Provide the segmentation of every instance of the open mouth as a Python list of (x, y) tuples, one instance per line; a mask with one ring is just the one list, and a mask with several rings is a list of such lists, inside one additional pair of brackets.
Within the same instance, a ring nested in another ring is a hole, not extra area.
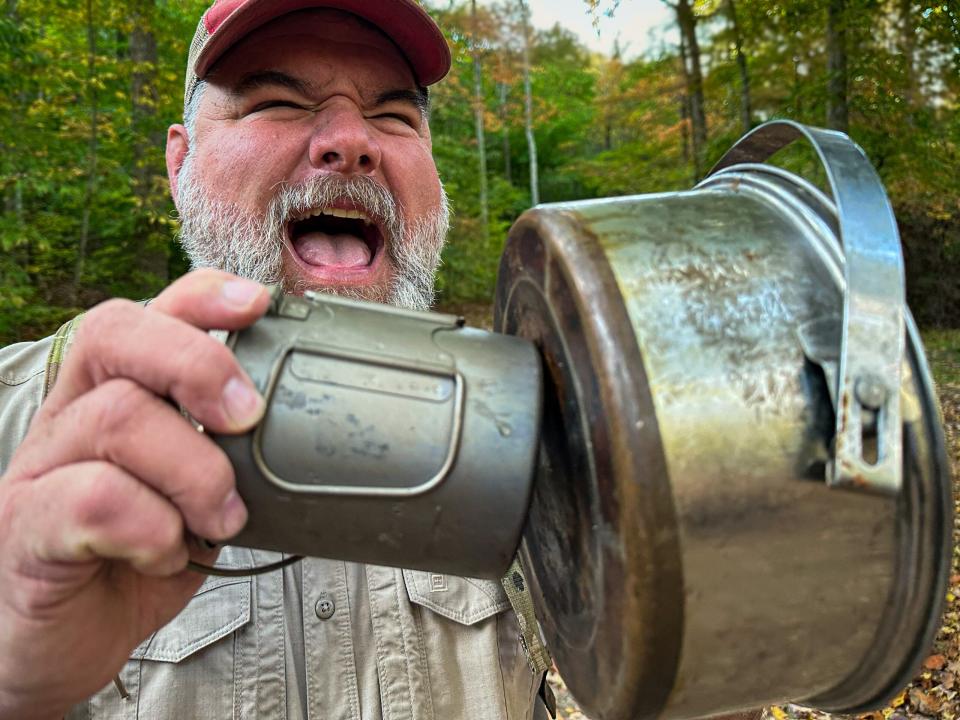
[(291, 222), (288, 227), (288, 234), (293, 251), (304, 263), (313, 267), (339, 271), (350, 270), (361, 270), (372, 267), (381, 253), (384, 243), (382, 234), (377, 224), (361, 210), (324, 207), (309, 212), (299, 219)]

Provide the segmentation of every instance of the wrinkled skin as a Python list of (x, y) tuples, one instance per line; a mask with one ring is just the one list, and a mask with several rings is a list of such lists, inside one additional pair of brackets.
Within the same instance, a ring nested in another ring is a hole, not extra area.
[[(216, 558), (188, 538), (228, 539), (242, 527), (247, 513), (237, 493), (232, 469), (221, 449), (182, 418), (173, 404), (179, 404), (207, 428), (218, 433), (243, 433), (262, 416), (263, 402), (229, 351), (206, 334), (209, 328), (240, 329), (264, 314), (269, 298), (263, 286), (206, 269), (179, 279), (146, 308), (123, 301), (108, 301), (87, 314), (52, 391), (0, 481), (0, 718), (56, 718), (109, 683), (138, 644), (182, 610), (203, 579), (185, 569), (189, 557), (208, 563)], [(437, 210), (441, 195), (425, 117), (407, 97), (416, 91), (412, 73), (397, 49), (379, 33), (342, 16), (313, 12), (283, 19), (255, 32), (219, 60), (201, 104), (193, 139), (180, 124), (169, 129), (167, 155), (172, 194), (177, 199), (178, 177), (188, 150), (193, 150), (198, 180), (228, 203), (252, 213), (262, 213), (278, 183), (299, 183), (317, 174), (370, 176), (396, 199), (408, 221)], [(283, 267), (291, 279), (333, 288), (386, 283), (394, 270), (386, 254), (375, 268), (350, 272), (305, 267), (289, 254)], [(272, 70), (297, 78), (300, 89), (269, 82), (237, 91), (245, 76)], [(401, 98), (382, 101), (388, 91)]]

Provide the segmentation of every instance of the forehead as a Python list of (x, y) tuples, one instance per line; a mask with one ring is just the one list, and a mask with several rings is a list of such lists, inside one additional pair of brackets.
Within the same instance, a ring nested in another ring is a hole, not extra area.
[(248, 73), (268, 68), (281, 68), (320, 82), (351, 79), (355, 84), (396, 87), (416, 87), (412, 70), (404, 56), (392, 41), (378, 29), (354, 15), (339, 11), (313, 9), (287, 14), (250, 33), (219, 60), (206, 78), (215, 84), (234, 85)]

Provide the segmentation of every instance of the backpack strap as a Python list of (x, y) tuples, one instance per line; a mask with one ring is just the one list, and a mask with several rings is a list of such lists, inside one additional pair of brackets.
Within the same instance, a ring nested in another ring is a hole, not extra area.
[(519, 623), (521, 632), (521, 640), (529, 667), (534, 674), (539, 675), (547, 671), (552, 665), (552, 659), (541, 638), (539, 625), (536, 619), (532, 596), (520, 562), (519, 557), (515, 557), (512, 564), (501, 582)]
[(45, 378), (42, 393), (42, 400), (46, 399), (55, 384), (60, 368), (68, 350), (73, 341), (83, 315), (81, 314), (61, 325), (54, 336), (53, 343), (48, 354), (45, 372)]

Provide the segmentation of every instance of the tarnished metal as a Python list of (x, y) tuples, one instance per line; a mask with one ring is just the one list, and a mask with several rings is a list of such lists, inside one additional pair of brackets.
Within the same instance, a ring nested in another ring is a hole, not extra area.
[[(510, 232), (498, 283), (496, 328), (534, 340), (544, 357), (546, 395), (541, 460), (521, 550), (547, 643), (565, 680), (589, 716), (602, 720), (694, 717), (793, 700), (835, 711), (856, 711), (880, 704), (909, 680), (937, 627), (950, 559), (950, 488), (940, 424), (921, 345), (903, 304), (902, 284), (887, 281), (897, 266), (887, 254), (889, 204), (862, 173), (835, 172), (835, 191), (843, 207), (791, 173), (762, 165), (727, 166), (693, 191), (542, 206), (526, 213)], [(882, 470), (862, 474), (873, 493), (833, 490), (830, 470), (846, 405), (859, 426), (853, 456)], [(831, 157), (860, 152), (842, 136), (830, 134)], [(903, 459), (893, 461), (903, 432)], [(902, 314), (908, 331), (894, 329)], [(879, 278), (864, 278), (876, 266)]]
[[(824, 166), (836, 206), (840, 240), (843, 244), (845, 284), (843, 307), (843, 332), (840, 344), (834, 457), (829, 467), (828, 481), (834, 485), (870, 488), (889, 493), (899, 492), (902, 472), (902, 434), (898, 392), (904, 347), (905, 284), (902, 253), (894, 213), (878, 176), (862, 150), (842, 133), (803, 126), (793, 122), (781, 120), (762, 125), (741, 139), (716, 165), (711, 176), (737, 164), (762, 162), (801, 137), (811, 142)], [(867, 409), (875, 428), (874, 458), (867, 455), (864, 439), (867, 434)]]
[[(834, 711), (857, 712), (881, 704), (909, 680), (937, 630), (951, 557), (952, 499), (939, 414), (918, 334), (904, 303), (902, 261), (890, 204), (861, 151), (843, 135), (779, 121), (759, 129), (736, 146), (702, 184), (685, 192), (540, 206), (524, 214), (511, 230), (500, 268), (494, 318), (501, 336), (465, 328), (455, 316), (419, 313), (313, 295), (299, 298), (276, 295), (267, 319), (230, 336), (229, 343), (269, 403), (264, 421), (248, 436), (216, 438), (231, 458), (251, 516), (237, 544), (487, 578), (501, 575), (518, 548), (546, 642), (573, 694), (595, 720), (697, 717), (791, 700)], [(800, 136), (812, 142), (828, 171), (833, 199), (802, 179), (758, 161)]]
[(415, 312), (318, 295), (297, 298), (276, 292), (269, 315), (251, 328), (232, 334), (227, 341), (267, 401), (266, 417), (251, 433), (237, 437), (216, 437), (236, 469), (238, 488), (250, 511), (249, 523), (231, 543), (306, 555), (337, 558), (499, 579), (513, 560), (530, 494), (539, 427), (541, 396), (540, 362), (533, 346), (522, 340), (468, 328), (456, 316)]

